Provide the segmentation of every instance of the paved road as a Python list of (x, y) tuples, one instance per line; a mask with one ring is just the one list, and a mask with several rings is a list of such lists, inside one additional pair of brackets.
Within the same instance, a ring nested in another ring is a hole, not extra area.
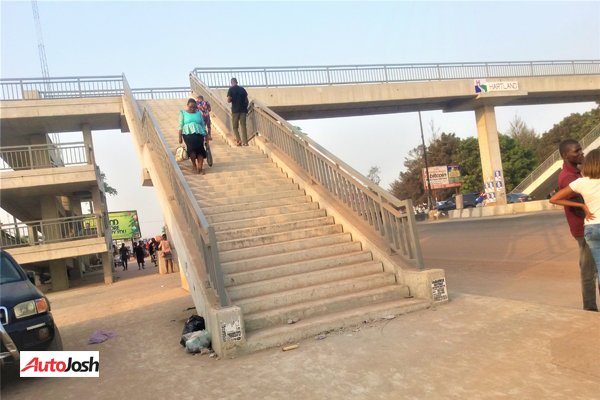
[(513, 299), (574, 308), (581, 308), (581, 301), (577, 244), (570, 234), (562, 210), (540, 213), (507, 217), (464, 220), (451, 220), (419, 224), (420, 237), (427, 267), (445, 268), (450, 291)]

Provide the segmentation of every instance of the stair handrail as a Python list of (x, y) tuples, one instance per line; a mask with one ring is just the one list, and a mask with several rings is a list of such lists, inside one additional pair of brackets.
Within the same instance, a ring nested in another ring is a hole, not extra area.
[[(291, 159), (309, 175), (314, 182), (319, 184), (366, 222), (384, 239), (392, 249), (399, 251), (403, 257), (416, 263), (419, 268), (423, 268), (423, 261), (413, 208), (411, 200), (399, 200), (344, 162), (257, 100), (253, 100), (250, 104), (248, 118), (249, 135), (256, 134), (263, 136)], [(231, 121), (231, 114), (225, 102), (219, 97), (192, 73), (189, 78), (194, 92), (202, 95), (211, 102), (213, 112), (230, 127)]]
[[(548, 157), (512, 190), (511, 193), (520, 193), (524, 190), (536, 180), (552, 166), (553, 164), (562, 159), (559, 150), (556, 150)], [(590, 130), (579, 142), (583, 150), (584, 149), (600, 136), (600, 124), (598, 124)]]
[[(176, 203), (183, 214), (183, 226), (179, 226), (188, 234), (190, 239), (195, 241), (196, 247), (201, 253), (211, 286), (216, 291), (221, 307), (229, 305), (230, 301), (225, 289), (223, 273), (219, 257), (215, 231), (200, 208), (167, 143), (164, 135), (155, 117), (150, 109), (146, 107), (142, 109), (136, 101), (124, 75), (123, 77), (124, 99), (133, 109), (136, 115), (135, 127), (134, 131), (136, 135), (140, 135), (140, 142), (149, 145), (156, 163), (167, 178), (161, 180), (162, 186), (169, 189), (168, 197)], [(157, 179), (162, 179), (159, 173)]]
[(521, 77), (537, 77), (569, 75), (591, 75), (600, 73), (600, 60), (551, 60), (545, 61), (472, 62), (446, 63), (382, 64), (350, 65), (291, 66), (265, 67), (223, 67), (195, 68), (192, 73), (210, 88), (227, 88), (231, 77), (236, 76), (247, 87), (272, 87), (379, 83), (427, 81), (458, 79), (475, 79)]

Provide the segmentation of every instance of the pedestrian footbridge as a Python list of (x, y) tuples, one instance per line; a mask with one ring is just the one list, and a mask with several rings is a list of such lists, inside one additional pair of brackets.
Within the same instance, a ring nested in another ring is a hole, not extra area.
[[(143, 170), (144, 184), (154, 186), (175, 248), (184, 286), (189, 290), (197, 310), (206, 320), (216, 352), (230, 356), (291, 343), (303, 338), (364, 321), (419, 310), (448, 299), (443, 270), (425, 270), (411, 202), (395, 198), (287, 122), (276, 110), (288, 117), (317, 117), (331, 109), (359, 116), (362, 105), (370, 109), (383, 105), (393, 111), (424, 108), (425, 100), (415, 101), (416, 91), (402, 92), (415, 83), (398, 83), (398, 73), (416, 73), (423, 69), (385, 68), (368, 70), (369, 79), (357, 75), (362, 68), (350, 67), (354, 84), (351, 91), (396, 93), (396, 99), (380, 99), (357, 106), (328, 104), (323, 93), (333, 93), (351, 81), (331, 81), (332, 69), (328, 70), (330, 82), (315, 81), (311, 88), (301, 88), (312, 97), (306, 104), (279, 104), (260, 92), (258, 85), (248, 115), (249, 147), (235, 147), (230, 112), (222, 91), (197, 69), (190, 76), (190, 87), (163, 89), (130, 89), (125, 76), (72, 78), (2, 80), (1, 131), (0, 145), (11, 148), (31, 143), (30, 136), (73, 130), (88, 132), (98, 129), (119, 129), (130, 132)], [(214, 165), (203, 175), (194, 174), (188, 161), (178, 164), (173, 156), (177, 143), (178, 113), (190, 95), (203, 95), (212, 105)], [(566, 100), (574, 95), (563, 90), (569, 74), (582, 75), (572, 81), (583, 88), (582, 80), (597, 86), (598, 61), (576, 66), (583, 69), (580, 74), (554, 66), (548, 78), (555, 76), (557, 91)], [(448, 109), (459, 110), (474, 104), (484, 108), (478, 112), (478, 127), (495, 121), (489, 109), (493, 96), (470, 95), (453, 102), (446, 98)], [(26, 179), (10, 161), (7, 170), (0, 173), (1, 181)], [(439, 85), (462, 86), (451, 79), (471, 80), (471, 76), (445, 76), (437, 66)], [(492, 64), (485, 64), (474, 72), (478, 77), (496, 77)], [(218, 72), (229, 78), (235, 73), (243, 86), (252, 87), (252, 81), (232, 70)], [(270, 86), (279, 72), (263, 71)], [(504, 96), (504, 102), (517, 97), (524, 99), (526, 94), (519, 92)], [(431, 80), (435, 78), (402, 76), (400, 80)], [(421, 89), (433, 91), (436, 86), (427, 81)], [(11, 203), (17, 212), (20, 204), (16, 195)], [(376, 73), (393, 82), (377, 82)], [(93, 151), (85, 162), (93, 164)], [(439, 100), (448, 96), (430, 93)], [(597, 87), (587, 94), (597, 96)], [(294, 80), (286, 86), (299, 85)], [(86, 146), (93, 150), (91, 140)]]
[[(137, 154), (144, 169), (145, 182), (154, 186), (176, 251), (184, 285), (189, 290), (199, 314), (204, 315), (211, 333), (215, 350), (222, 355), (235, 355), (295, 342), (303, 338), (364, 321), (429, 308), (433, 302), (447, 301), (443, 270), (423, 270), (423, 262), (411, 202), (398, 200), (293, 127), (267, 107), (253, 102), (248, 118), (249, 136), (253, 137), (249, 147), (236, 147), (232, 136), (229, 106), (195, 76), (190, 76), (191, 88), (148, 91), (130, 89), (124, 77), (104, 77), (112, 86), (104, 89), (91, 89), (88, 82), (70, 78), (48, 82), (24, 80), (15, 83), (3, 82), (3, 90), (13, 93), (14, 86), (27, 88), (11, 98), (5, 94), (1, 104), (3, 131), (11, 132), (6, 137), (12, 149), (21, 139), (41, 132), (119, 128), (131, 132)], [(211, 147), (215, 162), (204, 176), (193, 173), (190, 163), (176, 163), (178, 112), (192, 92), (203, 95), (212, 104), (213, 140)], [(19, 179), (19, 168), (0, 173), (2, 179)], [(51, 89), (60, 83), (61, 91)]]

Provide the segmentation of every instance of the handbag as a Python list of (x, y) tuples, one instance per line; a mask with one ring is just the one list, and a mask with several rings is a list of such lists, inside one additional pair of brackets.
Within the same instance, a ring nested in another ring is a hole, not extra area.
[(179, 162), (187, 160), (189, 157), (188, 153), (185, 147), (181, 146), (178, 146), (175, 152), (175, 158), (177, 162)]
[(205, 142), (206, 155), (206, 159), (207, 163), (211, 168), (213, 164), (213, 159), (210, 147), (208, 142)]

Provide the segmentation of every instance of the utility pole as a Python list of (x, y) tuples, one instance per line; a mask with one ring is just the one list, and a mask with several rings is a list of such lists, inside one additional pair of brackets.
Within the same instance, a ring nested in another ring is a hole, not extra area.
[(432, 210), (431, 209), (432, 203), (431, 190), (431, 186), (428, 165), (427, 154), (427, 150), (424, 139), (424, 135), (421, 115), (421, 111), (419, 109), (418, 113), (420, 126), (420, 130), (421, 136), (424, 155), (425, 168), (426, 174), (427, 187), (426, 191), (427, 195), (428, 209)]

